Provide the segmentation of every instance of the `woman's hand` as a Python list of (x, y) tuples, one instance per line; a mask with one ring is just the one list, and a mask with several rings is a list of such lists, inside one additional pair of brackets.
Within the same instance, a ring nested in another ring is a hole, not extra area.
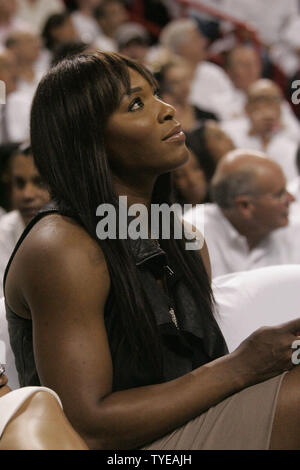
[(292, 355), (294, 351), (291, 346), (296, 339), (300, 339), (298, 335), (300, 331), (300, 318), (274, 327), (263, 327), (257, 330), (244, 340), (241, 344), (232, 354), (236, 361), (236, 365), (239, 370), (241, 376), (241, 380), (245, 380), (245, 385), (248, 386), (266, 380), (283, 372), (291, 369), (295, 366), (292, 361)]

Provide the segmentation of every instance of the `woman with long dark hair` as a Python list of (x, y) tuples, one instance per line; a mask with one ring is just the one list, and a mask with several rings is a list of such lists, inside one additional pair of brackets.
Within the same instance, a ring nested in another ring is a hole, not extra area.
[[(91, 449), (119, 448), (128, 449), (143, 447), (173, 449), (297, 447), (300, 428), (299, 412), (291, 406), (291, 400), (299, 400), (299, 369), (283, 375), (291, 367), (291, 343), (300, 329), (300, 320), (278, 327), (256, 332), (233, 353), (227, 354), (226, 344), (213, 316), (213, 302), (209, 276), (209, 261), (205, 244), (200, 252), (185, 249), (185, 240), (175, 238), (175, 223), (171, 216), (169, 240), (158, 231), (157, 239), (137, 239), (111, 235), (99, 238), (99, 207), (109, 204), (120, 214), (118, 197), (126, 195), (129, 207), (139, 203), (151, 210), (154, 204), (170, 203), (170, 172), (184, 163), (189, 158), (180, 125), (175, 118), (175, 110), (159, 98), (154, 80), (148, 71), (136, 63), (116, 54), (94, 53), (66, 59), (51, 70), (40, 83), (33, 102), (31, 120), (31, 142), (36, 165), (53, 198), (53, 204), (41, 212), (28, 226), (17, 245), (6, 271), (5, 297), (11, 344), (15, 354), (21, 386), (42, 385), (53, 389), (61, 399), (66, 414), (72, 425)], [(280, 429), (283, 422), (291, 424), (289, 436)], [(124, 229), (124, 224), (116, 218), (117, 229)]]

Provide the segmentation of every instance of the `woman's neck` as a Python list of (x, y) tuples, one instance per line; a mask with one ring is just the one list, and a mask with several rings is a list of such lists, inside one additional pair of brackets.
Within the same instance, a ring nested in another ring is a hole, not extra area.
[(142, 181), (138, 184), (133, 185), (131, 184), (125, 183), (118, 178), (119, 177), (113, 176), (113, 183), (115, 191), (118, 196), (127, 196), (127, 201), (128, 207), (134, 204), (141, 204), (147, 207), (148, 211), (150, 209), (152, 194), (154, 185), (154, 181), (152, 182), (148, 182)]

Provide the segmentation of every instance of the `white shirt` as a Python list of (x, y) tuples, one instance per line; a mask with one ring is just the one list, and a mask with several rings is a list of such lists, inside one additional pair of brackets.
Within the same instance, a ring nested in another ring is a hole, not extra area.
[(32, 26), (39, 31), (41, 31), (48, 17), (56, 13), (60, 13), (65, 10), (64, 6), (63, 1), (59, 0), (37, 0), (33, 3), (27, 0), (18, 0), (18, 8), (16, 16)]
[(290, 220), (294, 223), (300, 223), (300, 176), (297, 176), (294, 180), (290, 182), (287, 188), (290, 193), (294, 196), (295, 200), (290, 206)]
[(222, 68), (212, 63), (204, 61), (197, 66), (191, 88), (191, 91), (189, 101), (200, 108), (213, 112), (222, 117), (222, 112), (229, 103), (228, 100), (230, 100), (232, 87), (231, 82), (229, 78)]
[(116, 41), (115, 41), (111, 38), (103, 34), (99, 34), (93, 43), (93, 47), (100, 50), (111, 52), (118, 52), (118, 49)]
[[(9, 142), (22, 142), (29, 139), (30, 131), (30, 112), (32, 100), (32, 93), (29, 93), (23, 90), (12, 93), (7, 97), (7, 101), (6, 105), (0, 105), (0, 114), (2, 114), (3, 106), (6, 106), (7, 123), (7, 127), (9, 139)], [(2, 135), (0, 135), (0, 145), (2, 141)]]
[(0, 217), (4, 215), (6, 212), (1, 206), (0, 209)]
[(266, 44), (270, 45), (279, 40), (283, 28), (288, 20), (293, 16), (298, 15), (298, 5), (297, 0), (226, 0), (223, 7), (227, 14), (240, 20), (246, 22), (254, 27), (257, 31), (259, 39)]
[(222, 122), (222, 128), (232, 139), (237, 148), (242, 148), (262, 151), (266, 153), (268, 157), (278, 163), (281, 167), (288, 182), (292, 180), (298, 175), (296, 164), (296, 155), (298, 144), (295, 140), (291, 139), (289, 135), (285, 130), (279, 131), (274, 135), (265, 149), (263, 145), (260, 137), (253, 135), (249, 135), (250, 125), (250, 121), (246, 116), (229, 121)]
[(79, 11), (74, 11), (71, 16), (74, 26), (81, 41), (89, 44), (93, 42), (101, 32), (96, 20), (86, 15), (84, 15)]
[(16, 244), (24, 229), (25, 225), (19, 211), (15, 210), (8, 213), (4, 215), (0, 218), (0, 299), (3, 295), (3, 278), (7, 264)]
[[(212, 268), (212, 277), (216, 277), (222, 275), (240, 271), (245, 271), (267, 266), (286, 264), (300, 264), (300, 225), (298, 224), (275, 230), (254, 248), (250, 251), (245, 237), (240, 234), (225, 217), (219, 207), (215, 204), (205, 204), (204, 211), (204, 237), (207, 244)], [(185, 215), (184, 219), (193, 224), (196, 224), (196, 212), (201, 209), (196, 207)]]

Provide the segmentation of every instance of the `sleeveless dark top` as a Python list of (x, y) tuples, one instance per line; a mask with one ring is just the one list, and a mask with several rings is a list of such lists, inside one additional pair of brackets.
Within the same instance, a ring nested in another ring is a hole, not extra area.
[[(160, 339), (162, 355), (162, 366), (161, 371), (136, 366), (136, 362), (128, 352), (128, 347), (120, 330), (118, 319), (118, 310), (115, 300), (117, 294), (111, 291), (105, 306), (104, 318), (112, 357), (114, 375), (113, 380), (113, 391), (164, 382), (181, 376), (202, 365), (228, 353), (227, 346), (215, 320), (207, 315), (204, 319), (200, 316), (195, 300), (181, 278), (180, 273), (169, 267), (166, 254), (160, 247), (155, 245), (151, 240), (129, 240), (130, 247), (146, 299), (154, 313)], [(40, 385), (34, 357), (32, 333), (32, 321), (21, 317), (14, 313), (6, 302), (6, 309), (9, 333), (11, 345), (14, 354), (21, 387), (28, 386)], [(46, 206), (27, 226), (18, 242), (7, 266), (4, 278), (4, 288), (7, 274), (11, 263), (20, 245), (31, 229), (41, 218), (47, 215), (59, 212), (55, 206), (51, 204)], [(176, 328), (169, 311), (171, 296), (180, 328)], [(162, 278), (165, 271), (170, 298), (156, 281)], [(49, 295), (51, 295), (51, 286), (49, 286)], [(55, 337), (52, 345), (55, 347)]]

